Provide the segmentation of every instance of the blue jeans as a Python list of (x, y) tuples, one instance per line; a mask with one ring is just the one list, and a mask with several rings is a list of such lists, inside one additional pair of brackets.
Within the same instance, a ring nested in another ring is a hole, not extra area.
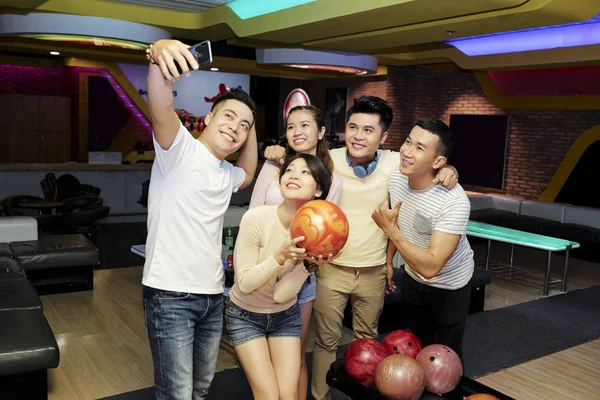
[(299, 305), (296, 303), (286, 310), (276, 313), (257, 313), (248, 311), (235, 304), (229, 298), (226, 303), (226, 327), (234, 347), (258, 338), (281, 337), (292, 337), (301, 338), (302, 328), (302, 322)]
[(223, 324), (223, 294), (207, 295), (175, 292), (159, 290), (143, 286), (143, 302), (146, 325), (153, 359), (156, 400), (198, 400), (206, 397), (214, 376)]
[(316, 297), (316, 277), (314, 272), (309, 275), (309, 277), (303, 285), (300, 290), (297, 297), (298, 297), (297, 302), (301, 305), (313, 301)]

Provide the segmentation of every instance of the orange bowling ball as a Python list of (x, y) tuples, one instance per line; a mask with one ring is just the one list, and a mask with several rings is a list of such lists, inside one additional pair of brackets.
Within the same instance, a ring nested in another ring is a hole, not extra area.
[(347, 240), (349, 232), (349, 224), (346, 216), (342, 210), (335, 204), (325, 200), (312, 200), (299, 207), (292, 218), (290, 232), (292, 239), (303, 235), (306, 239), (298, 243), (297, 246), (306, 249), (308, 255), (317, 258), (321, 254), (325, 260), (330, 253), (335, 256), (344, 246)]

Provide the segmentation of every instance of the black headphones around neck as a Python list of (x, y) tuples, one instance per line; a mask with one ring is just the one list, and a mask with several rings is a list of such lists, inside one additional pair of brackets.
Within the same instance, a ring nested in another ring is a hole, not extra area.
[(353, 168), (354, 175), (360, 178), (364, 178), (374, 172), (377, 166), (378, 161), (379, 157), (379, 151), (376, 152), (374, 160), (373, 160), (365, 167), (361, 165), (352, 166), (352, 161), (348, 154), (348, 150), (346, 150), (346, 159), (349, 166)]

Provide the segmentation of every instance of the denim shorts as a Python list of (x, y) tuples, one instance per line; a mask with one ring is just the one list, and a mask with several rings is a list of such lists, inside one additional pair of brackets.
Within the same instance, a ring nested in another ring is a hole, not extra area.
[(263, 313), (256, 313), (245, 310), (233, 303), (228, 298), (225, 308), (225, 316), (226, 328), (234, 347), (258, 338), (281, 337), (292, 337), (301, 338), (302, 328), (302, 322), (299, 305), (296, 303), (286, 310), (276, 313), (267, 314)]
[[(309, 279), (305, 282), (301, 288), (300, 292), (298, 294), (298, 304), (302, 305), (303, 304), (312, 301), (316, 298), (316, 277), (314, 272), (309, 275)], [(309, 281), (310, 278), (310, 283)]]

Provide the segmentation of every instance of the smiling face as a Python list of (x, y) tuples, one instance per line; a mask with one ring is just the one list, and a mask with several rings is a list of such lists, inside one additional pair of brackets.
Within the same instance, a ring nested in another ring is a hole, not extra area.
[(355, 113), (350, 116), (346, 128), (346, 144), (348, 153), (354, 164), (365, 164), (373, 160), (380, 144), (383, 144), (387, 138), (387, 132), (383, 132), (381, 127), (379, 115), (373, 114)]
[(309, 201), (310, 200), (321, 195), (322, 191), (318, 188), (317, 183), (310, 170), (305, 160), (301, 158), (297, 158), (289, 164), (280, 179), (280, 188), (282, 197), (287, 200)]
[(438, 136), (416, 125), (412, 130), (400, 149), (401, 164), (399, 169), (402, 173), (410, 178), (427, 177), (431, 177), (435, 176), (436, 170), (442, 167), (446, 162), (446, 157), (440, 155), (440, 149), (441, 143)]
[(289, 114), (287, 119), (286, 134), (287, 141), (290, 147), (297, 153), (311, 154), (316, 155), (318, 142), (322, 139), (325, 133), (325, 128), (319, 129), (314, 117), (311, 112), (304, 110), (296, 110)]
[(213, 111), (209, 112), (205, 119), (206, 127), (199, 138), (205, 145), (217, 158), (222, 159), (235, 152), (244, 144), (247, 138), (251, 127), (254, 122), (252, 111), (247, 105), (240, 101), (232, 99), (228, 99), (217, 105)]

